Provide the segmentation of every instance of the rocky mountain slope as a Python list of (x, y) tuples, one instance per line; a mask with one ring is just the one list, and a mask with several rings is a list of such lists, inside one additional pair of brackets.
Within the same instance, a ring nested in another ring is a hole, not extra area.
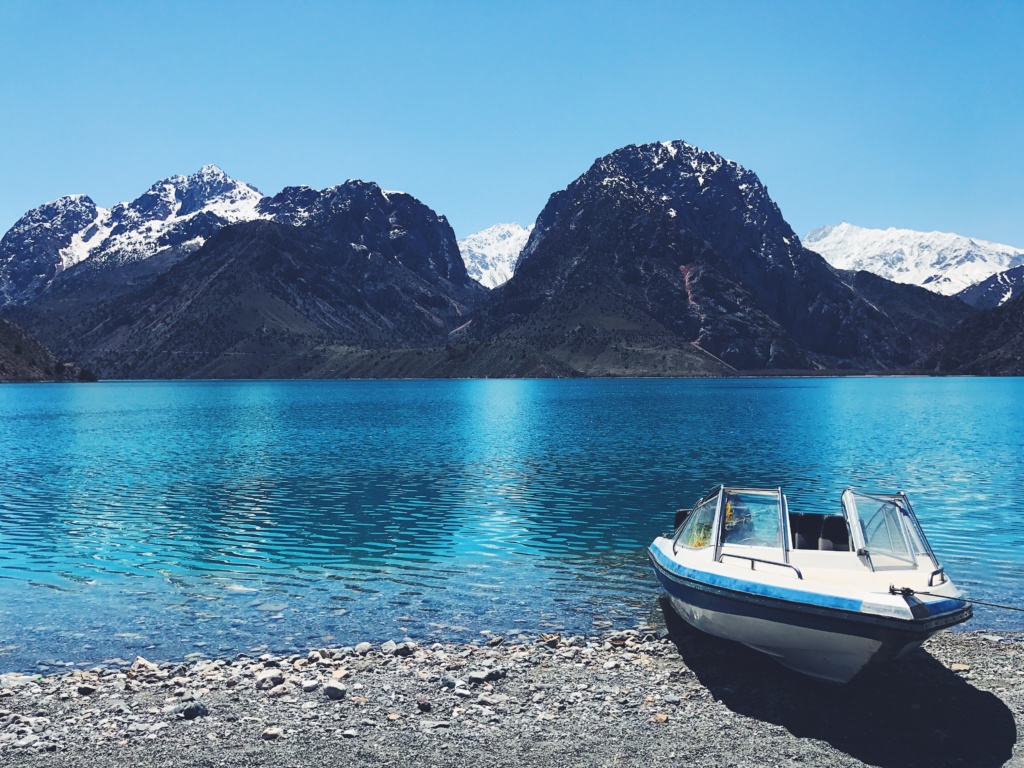
[(156, 183), (135, 200), (119, 204), (110, 209), (99, 207), (87, 195), (69, 195), (29, 211), (0, 239), (0, 305), (26, 303), (36, 297), (60, 275), (77, 264), (87, 265), (76, 272), (77, 283), (114, 273), (121, 282), (136, 275), (159, 271), (199, 248), (216, 231), (230, 223), (269, 216), (257, 209), (263, 195), (252, 186), (231, 179), (218, 168), (209, 164), (190, 176), (173, 176)]
[(82, 369), (76, 365), (62, 362), (34, 338), (16, 325), (0, 318), (0, 382), (54, 382), (95, 381), (95, 377), (88, 371)]
[(490, 259), (478, 274), (498, 280), (497, 243), (509, 259), (518, 238), (530, 232), (511, 279), (489, 291), (470, 276), (449, 223), (414, 197), (355, 180), (324, 190), (290, 186), (270, 198), (208, 166), (196, 174), (160, 182), (135, 201), (105, 211), (80, 195), (31, 211), (4, 237), (0, 257), (5, 313), (65, 358), (79, 360), (105, 377), (728, 375), (738, 370), (900, 370), (928, 352), (969, 309), (961, 302), (864, 274), (838, 272), (801, 243), (756, 175), (731, 161), (679, 141), (626, 147), (598, 160), (566, 189), (553, 194), (532, 231), (500, 227), (477, 241)]
[(839, 269), (872, 272), (895, 282), (917, 285), (944, 295), (953, 295), (997, 273), (1024, 263), (1024, 249), (942, 232), (921, 232), (904, 229), (867, 229), (844, 222), (838, 225), (821, 227), (810, 232), (803, 240), (804, 246), (820, 254), (833, 266)]
[(514, 272), (516, 263), (523, 248), (533, 228), (533, 224), (525, 228), (517, 223), (499, 223), (459, 241), (458, 244), (469, 275), (487, 288), (494, 288), (508, 281)]
[(1001, 305), (1024, 293), (1024, 264), (996, 274), (957, 293), (957, 297), (968, 304), (978, 309), (990, 309)]
[(346, 351), (445, 346), (449, 330), (459, 325), (485, 290), (468, 277), (449, 223), (410, 195), (384, 192), (375, 184), (354, 181), (322, 191), (291, 187), (262, 202), (260, 219), (272, 216), (279, 221), (251, 221), (223, 227), (194, 252), (160, 272), (137, 278), (115, 289), (74, 281), (75, 266), (34, 301), (8, 311), (55, 348), (86, 362), (104, 377), (314, 376), (319, 367)]
[(977, 313), (960, 323), (949, 335), (938, 349), (930, 354), (919, 364), (919, 368), (927, 372), (989, 376), (1001, 375), (1024, 376), (1024, 296), (1018, 296), (1003, 305)]
[[(804, 369), (845, 367), (887, 369), (908, 365), (929, 343), (912, 335), (913, 329), (864, 298), (818, 255), (804, 248), (755, 174), (717, 155), (678, 141), (626, 147), (600, 159), (566, 189), (552, 195), (524, 249), (513, 279), (496, 290), (471, 329), (474, 334), (534, 339), (543, 349), (588, 372), (649, 373), (667, 369), (672, 372), (717, 371), (724, 369)], [(954, 321), (941, 320), (934, 333), (940, 334)], [(611, 367), (600, 361), (615, 358)]]

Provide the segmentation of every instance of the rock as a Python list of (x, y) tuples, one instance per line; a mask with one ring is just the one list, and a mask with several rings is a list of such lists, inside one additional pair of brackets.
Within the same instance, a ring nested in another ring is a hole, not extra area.
[(501, 636), (495, 635), (488, 639), (485, 645), (488, 647), (495, 647), (499, 646), (503, 644), (505, 639)]
[(432, 704), (427, 698), (423, 696), (419, 696), (417, 699), (417, 707), (420, 712), (430, 712), (432, 708)]
[(257, 690), (269, 690), (281, 685), (285, 682), (285, 677), (282, 671), (278, 669), (270, 669), (262, 672), (256, 677), (255, 686)]
[(283, 730), (279, 727), (267, 727), (261, 735), (261, 739), (269, 741), (276, 740), (283, 736)]
[(468, 683), (450, 675), (444, 675), (441, 679), (441, 683), (442, 687), (452, 689), (465, 687)]
[(276, 698), (286, 696), (291, 690), (291, 686), (287, 683), (283, 683), (273, 687), (266, 692), (269, 697)]
[(469, 684), (474, 686), (483, 685), (488, 679), (488, 672), (486, 671), (476, 670), (478, 671), (472, 671), (468, 674), (467, 679)]
[(667, 714), (658, 712), (653, 716), (652, 721), (656, 723), (665, 723), (669, 720)]
[(397, 645), (392, 654), (399, 657), (407, 657), (413, 655), (416, 649), (416, 644), (412, 642), (404, 642)]
[(953, 663), (951, 666), (951, 670), (955, 672), (965, 672), (970, 671), (971, 667), (967, 664), (961, 663)]
[(424, 730), (431, 730), (450, 727), (450, 723), (445, 721), (429, 720), (423, 720), (419, 722)]
[(314, 650), (310, 651), (306, 659), (307, 663), (312, 664), (322, 661), (324, 657), (322, 655), (319, 651)]
[(390, 640), (383, 643), (380, 647), (381, 652), (386, 655), (393, 655), (398, 645), (393, 641)]
[(193, 701), (183, 705), (180, 715), (184, 720), (191, 720), (209, 715), (209, 709), (202, 701)]
[(82, 683), (77, 687), (77, 691), (79, 695), (84, 696), (89, 696), (97, 691), (97, 686), (87, 683)]
[(315, 691), (320, 686), (320, 682), (315, 679), (306, 679), (302, 681), (301, 686), (302, 690), (307, 693)]
[(342, 737), (347, 738), (357, 738), (359, 734), (357, 730), (353, 728), (349, 728), (342, 732)]
[(35, 734), (29, 734), (19, 740), (14, 742), (12, 746), (16, 748), (26, 748), (34, 744), (39, 741), (39, 736)]
[(326, 684), (323, 689), (326, 696), (332, 700), (342, 700), (346, 695), (348, 690), (346, 686), (333, 682)]
[(364, 656), (372, 651), (373, 646), (368, 642), (362, 642), (357, 645), (354, 650), (357, 655)]

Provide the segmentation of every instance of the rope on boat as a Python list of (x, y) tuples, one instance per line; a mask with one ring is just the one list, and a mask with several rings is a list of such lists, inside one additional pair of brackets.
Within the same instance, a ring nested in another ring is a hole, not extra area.
[[(917, 595), (931, 596), (941, 598), (949, 598), (949, 595), (941, 595), (934, 593), (920, 591), (916, 591), (907, 587), (896, 587), (891, 585), (888, 592), (893, 595), (899, 594), (905, 597)], [(961, 597), (956, 598), (969, 603), (1019, 612), (1024, 612), (1024, 608), (1005, 605)]]

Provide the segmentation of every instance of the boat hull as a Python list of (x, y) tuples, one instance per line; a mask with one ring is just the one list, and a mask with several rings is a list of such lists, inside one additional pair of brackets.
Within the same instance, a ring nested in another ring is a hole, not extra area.
[(936, 631), (970, 618), (969, 606), (942, 616), (918, 620), (904, 620), (860, 614), (846, 610), (806, 605), (712, 585), (671, 572), (662, 566), (652, 552), (652, 565), (676, 612), (690, 625), (711, 635), (738, 642), (768, 655), (788, 668), (816, 678), (838, 683), (846, 683), (868, 670), (916, 648)]

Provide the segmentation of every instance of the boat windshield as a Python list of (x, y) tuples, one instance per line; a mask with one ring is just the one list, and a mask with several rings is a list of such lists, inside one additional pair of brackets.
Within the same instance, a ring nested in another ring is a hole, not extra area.
[(851, 509), (855, 512), (864, 546), (870, 555), (873, 569), (917, 567), (917, 558), (924, 557), (936, 562), (907, 498), (902, 494), (886, 495), (864, 494), (847, 490), (843, 495), (843, 506), (849, 516)]
[(725, 494), (721, 542), (723, 544), (768, 547), (781, 547), (782, 540), (781, 533), (780, 497), (778, 491), (740, 490), (727, 489)]

